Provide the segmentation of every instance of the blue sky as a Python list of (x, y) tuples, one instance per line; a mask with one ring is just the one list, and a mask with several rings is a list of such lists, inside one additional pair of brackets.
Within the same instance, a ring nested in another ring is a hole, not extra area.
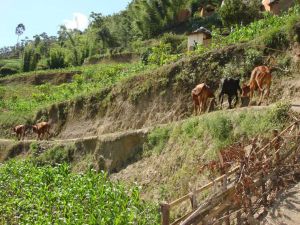
[(0, 0), (0, 47), (13, 45), (16, 44), (17, 38), (15, 34), (15, 28), (20, 23), (24, 23), (26, 30), (20, 39), (27, 37), (32, 38), (33, 35), (45, 32), (49, 35), (56, 35), (60, 24), (64, 24), (71, 28), (76, 27), (82, 29), (87, 26), (88, 21), (88, 17), (92, 11), (106, 15), (115, 13), (126, 8), (130, 0), (47, 0)]

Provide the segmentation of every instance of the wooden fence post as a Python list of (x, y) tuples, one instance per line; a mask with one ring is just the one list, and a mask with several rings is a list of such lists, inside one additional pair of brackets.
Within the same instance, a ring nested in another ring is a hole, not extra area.
[(236, 216), (237, 220), (237, 225), (241, 225), (242, 223), (241, 215), (241, 211), (238, 211)]
[[(228, 181), (228, 177), (226, 173), (225, 174), (225, 175), (223, 179), (222, 186), (222, 191), (226, 191), (227, 189)], [(225, 216), (226, 216), (224, 220), (224, 221), (226, 225), (230, 225), (230, 218), (229, 211), (230, 210), (226, 211)]]
[[(193, 211), (197, 209), (198, 205), (196, 197), (195, 190), (193, 190), (190, 194), (189, 196), (192, 208)], [(196, 223), (192, 225), (198, 225)]]
[(170, 207), (168, 203), (164, 202), (160, 204), (161, 208), (161, 225), (170, 225)]
[(193, 190), (189, 197), (191, 202), (191, 205), (193, 210), (197, 209), (198, 206), (195, 193), (194, 192)]
[(267, 198), (266, 187), (264, 179), (264, 173), (261, 175), (262, 185), (261, 189), (262, 193), (262, 202), (264, 206), (267, 206)]

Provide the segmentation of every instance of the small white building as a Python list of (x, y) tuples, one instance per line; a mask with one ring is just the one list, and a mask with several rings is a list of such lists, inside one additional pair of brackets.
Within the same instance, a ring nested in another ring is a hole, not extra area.
[(191, 51), (195, 49), (197, 45), (202, 45), (206, 46), (210, 44), (211, 42), (212, 35), (210, 31), (207, 29), (203, 27), (201, 27), (196, 30), (188, 34), (188, 51)]

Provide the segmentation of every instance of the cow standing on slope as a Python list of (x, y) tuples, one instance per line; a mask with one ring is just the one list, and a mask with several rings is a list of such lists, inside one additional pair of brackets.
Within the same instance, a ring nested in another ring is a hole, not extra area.
[(224, 94), (227, 94), (228, 98), (229, 108), (230, 110), (232, 107), (232, 98), (235, 97), (235, 102), (234, 107), (237, 105), (238, 101), (238, 92), (241, 92), (240, 84), (239, 86), (240, 80), (238, 79), (229, 78), (225, 78), (221, 80), (221, 91), (219, 95), (219, 101), (221, 105), (221, 109), (222, 107)]
[(49, 122), (41, 122), (37, 124), (32, 126), (32, 128), (33, 132), (37, 133), (38, 137), (37, 135), (37, 140), (42, 140), (42, 138), (45, 138), (46, 133), (47, 135), (47, 139), (49, 138), (50, 134), (50, 128), (51, 126)]
[[(242, 96), (248, 96), (250, 92), (250, 103), (253, 98), (254, 93), (257, 89), (260, 95), (260, 99), (258, 104), (259, 106), (262, 102), (263, 98), (266, 96), (267, 100), (267, 104), (268, 104), (270, 91), (270, 87), (272, 82), (272, 77), (270, 68), (266, 66), (258, 66), (252, 71), (250, 79), (249, 84), (243, 84), (242, 89)], [(266, 88), (266, 92), (264, 95), (264, 86)]]
[(14, 127), (13, 130), (16, 134), (18, 140), (24, 140), (27, 128), (26, 125), (18, 125)]
[(198, 84), (192, 91), (191, 94), (194, 104), (194, 114), (197, 115), (199, 111), (199, 113), (204, 113), (207, 109), (208, 100), (209, 98), (213, 98), (213, 102), (211, 103), (214, 103), (214, 99), (215, 97), (212, 90), (211, 89), (207, 84), (203, 83), (200, 83), (202, 84)]

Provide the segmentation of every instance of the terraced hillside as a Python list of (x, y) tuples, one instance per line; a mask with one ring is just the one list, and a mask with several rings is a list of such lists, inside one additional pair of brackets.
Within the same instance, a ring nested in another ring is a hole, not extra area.
[[(276, 20), (272, 17), (262, 22), (256, 22), (248, 27), (239, 29), (217, 45), (218, 38), (209, 49), (200, 49), (196, 52), (183, 55), (180, 59), (162, 66), (144, 65), (139, 63), (106, 65), (100, 64), (69, 69), (20, 74), (0, 80), (0, 161), (5, 162), (14, 158), (28, 160), (36, 166), (54, 165), (66, 163), (70, 165), (67, 171), (79, 172), (108, 170), (111, 180), (123, 183), (126, 187), (139, 186), (143, 199), (157, 203), (163, 200), (170, 200), (187, 193), (192, 186), (199, 186), (211, 178), (207, 173), (199, 174), (199, 167), (205, 162), (217, 158), (218, 152), (233, 144), (247, 145), (255, 138), (265, 139), (270, 138), (272, 130), (282, 128), (298, 115), (290, 110), (291, 104), (296, 108), (300, 97), (300, 76), (299, 71), (300, 49), (298, 23), (299, 9)], [(273, 81), (271, 91), (271, 105), (255, 106), (230, 110), (216, 108), (215, 112), (199, 116), (192, 116), (193, 107), (190, 94), (191, 89), (200, 82), (205, 82), (212, 87), (217, 96), (221, 78), (230, 76), (240, 78), (242, 83), (248, 81), (253, 67), (263, 64), (272, 67)], [(29, 133), (25, 141), (17, 142), (11, 131), (12, 126), (21, 123), (30, 125), (40, 121), (51, 121), (51, 136), (49, 141), (35, 141), (35, 134)], [(137, 221), (134, 212), (127, 221)], [(2, 173), (5, 174), (12, 168), (4, 167)], [(155, 224), (157, 214), (150, 214)], [(6, 207), (8, 218), (13, 216)], [(39, 173), (34, 166), (34, 172)], [(269, 36), (264, 33), (267, 29)], [(248, 33), (251, 29), (256, 31)]]

